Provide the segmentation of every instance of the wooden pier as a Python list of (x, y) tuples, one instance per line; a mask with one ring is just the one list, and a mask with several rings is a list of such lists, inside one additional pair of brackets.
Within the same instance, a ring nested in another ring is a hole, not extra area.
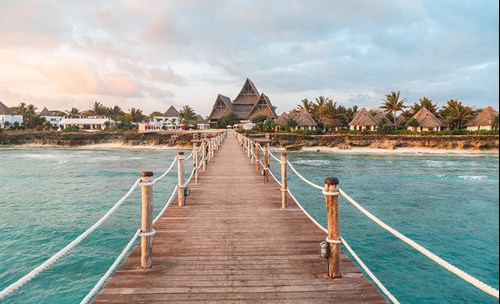
[(387, 301), (344, 254), (341, 255), (341, 278), (333, 279), (328, 277), (327, 261), (319, 256), (319, 243), (325, 240), (326, 234), (312, 223), (289, 197), (287, 209), (282, 209), (282, 193), (278, 184), (272, 178), (265, 184), (262, 177), (243, 152), (234, 136), (229, 135), (206, 170), (200, 171), (198, 183), (190, 182), (191, 195), (187, 197), (185, 206), (171, 205), (155, 226), (156, 234), (153, 241), (153, 266), (148, 269), (141, 269), (140, 245), (136, 247), (128, 258), (92, 303), (177, 303), (181, 302), (212, 303), (387, 303)]

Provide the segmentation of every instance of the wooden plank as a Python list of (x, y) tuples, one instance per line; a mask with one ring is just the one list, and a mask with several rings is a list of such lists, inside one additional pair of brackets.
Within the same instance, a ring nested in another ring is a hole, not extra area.
[(319, 244), (327, 236), (303, 214), (289, 196), (286, 210), (282, 208), (282, 192), (279, 185), (272, 179), (266, 184), (239, 146), (235, 138), (229, 135), (205, 171), (200, 171), (198, 184), (190, 184), (191, 193), (185, 206), (171, 205), (155, 226), (156, 234), (153, 240), (153, 266), (148, 269), (140, 269), (140, 248), (136, 248), (96, 298), (93, 303), (270, 303), (387, 303), (387, 301), (343, 253), (340, 257), (342, 277), (334, 280), (327, 277), (328, 263), (319, 256)]

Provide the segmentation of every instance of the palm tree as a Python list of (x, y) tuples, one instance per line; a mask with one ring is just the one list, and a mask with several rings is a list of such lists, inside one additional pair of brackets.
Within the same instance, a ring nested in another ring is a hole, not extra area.
[(299, 104), (297, 108), (300, 110), (304, 109), (309, 113), (311, 113), (312, 109), (312, 102), (311, 102), (306, 98), (301, 100), (301, 104)]
[(437, 116), (438, 115), (437, 110), (437, 102), (435, 103), (431, 102), (433, 101), (427, 97), (423, 97), (419, 99), (419, 104), (415, 103), (414, 104), (411, 108), (410, 110), (412, 114), (410, 115), (412, 116), (416, 114), (421, 108), (425, 108), (429, 110), (432, 113)]
[(196, 114), (192, 108), (188, 105), (185, 105), (181, 110), (179, 113), (179, 115), (181, 119), (181, 123), (187, 126), (196, 121)]
[(128, 110), (130, 112), (126, 113), (126, 117), (130, 122), (134, 122), (136, 123), (142, 121), (144, 118), (144, 116), (141, 109), (132, 108)]
[(32, 128), (33, 128), (35, 117), (37, 116), (36, 111), (37, 108), (32, 104), (28, 104), (30, 105), (26, 106), (26, 115), (24, 119), (25, 121), (25, 127)]
[(108, 112), (106, 107), (99, 102), (94, 102), (89, 111), (89, 113), (93, 115), (98, 116), (106, 115), (107, 113)]
[(461, 102), (456, 100), (450, 99), (440, 112), (441, 116), (444, 117), (447, 122), (454, 128), (458, 128), (458, 129), (462, 128), (464, 122), (473, 117), (471, 108), (467, 106), (463, 106)]
[(383, 104), (380, 108), (384, 109), (386, 113), (392, 113), (395, 127), (396, 130), (397, 128), (397, 112), (402, 110), (407, 107), (403, 104), (406, 102), (406, 98), (404, 98), (400, 100), (400, 91), (394, 92), (393, 90), (391, 93), (386, 95), (386, 98), (382, 100)]
[(69, 116), (74, 117), (72, 116), (77, 116), (81, 113), (80, 112), (77, 108), (73, 107), (72, 106), (71, 110), (67, 110), (66, 112)]

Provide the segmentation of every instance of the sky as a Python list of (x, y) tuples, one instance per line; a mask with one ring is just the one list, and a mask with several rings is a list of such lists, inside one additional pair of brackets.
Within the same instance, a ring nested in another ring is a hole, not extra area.
[(108, 106), (118, 105), (125, 111), (133, 107), (142, 109), (145, 115), (155, 111), (164, 112), (172, 104), (178, 109), (189, 104), (199, 115), (209, 115), (218, 93), (235, 99), (247, 77), (251, 79), (259, 91), (269, 97), (278, 114), (293, 109), (305, 98), (312, 100), (322, 94), (347, 107), (356, 105), (370, 109), (378, 107), (387, 93), (399, 90), (409, 106), (425, 95), (442, 106), (451, 98), (478, 109), (490, 105), (499, 110), (499, 2), (491, 0), (384, 0), (378, 1), (356, 0), (315, 1), (281, 0), (183, 0), (155, 1), (133, 0), (81, 1), (48, 0), (42, 1), (0, 0), (0, 101), (11, 107), (23, 102), (34, 104), (40, 112), (43, 108), (65, 111), (73, 107), (87, 111), (95, 101)]

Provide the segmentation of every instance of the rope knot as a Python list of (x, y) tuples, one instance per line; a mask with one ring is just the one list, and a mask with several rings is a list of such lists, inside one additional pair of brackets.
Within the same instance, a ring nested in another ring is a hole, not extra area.
[(145, 237), (154, 236), (156, 234), (156, 230), (153, 229), (149, 232), (142, 232), (142, 229), (140, 235)]

